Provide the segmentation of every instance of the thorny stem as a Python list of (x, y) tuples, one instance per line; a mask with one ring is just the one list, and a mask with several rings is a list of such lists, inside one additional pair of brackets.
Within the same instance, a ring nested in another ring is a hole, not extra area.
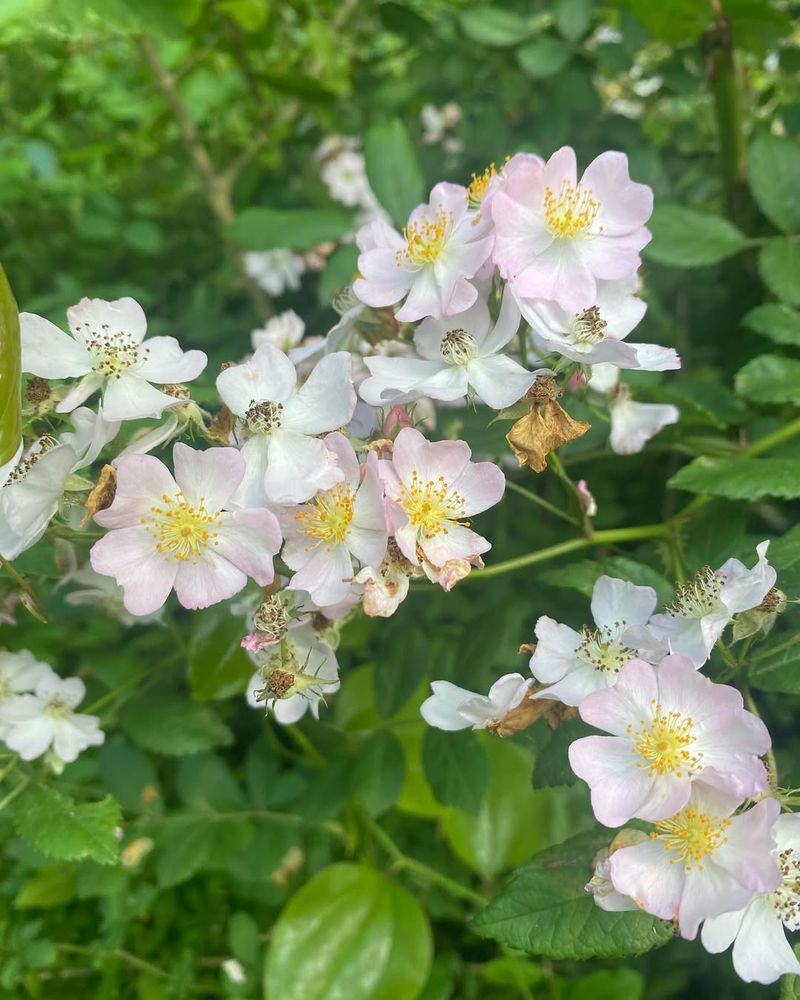
[(413, 858), (406, 856), (393, 839), (364, 811), (363, 819), (374, 839), (392, 859), (394, 871), (406, 870), (429, 882), (437, 885), (455, 897), (463, 899), (481, 907), (485, 906), (488, 900), (484, 895), (467, 887), (444, 875), (435, 869)]

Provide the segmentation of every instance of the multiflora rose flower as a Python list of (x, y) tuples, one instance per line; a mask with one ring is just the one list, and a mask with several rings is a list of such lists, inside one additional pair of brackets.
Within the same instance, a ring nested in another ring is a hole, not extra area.
[(78, 678), (61, 679), (51, 671), (39, 678), (32, 693), (19, 695), (0, 706), (0, 722), (6, 729), (4, 737), (6, 744), (26, 761), (35, 759), (51, 748), (61, 760), (68, 763), (74, 761), (83, 750), (103, 743), (106, 735), (99, 729), (99, 720), (94, 716), (76, 713), (75, 709), (85, 697), (85, 684)]
[(56, 676), (49, 665), (36, 659), (28, 650), (13, 651), (0, 650), (0, 738), (4, 738), (9, 726), (3, 722), (2, 714), (5, 708), (13, 704), (18, 696), (24, 693), (32, 693), (40, 679)]
[(422, 703), (420, 712), (424, 720), (433, 727), (448, 731), (455, 731), (468, 728), (481, 729), (500, 723), (507, 713), (520, 704), (529, 692), (533, 680), (513, 672), (500, 678), (492, 685), (487, 696), (462, 688), (448, 681), (440, 680), (431, 682), (432, 695)]
[(571, 706), (578, 706), (589, 693), (614, 685), (622, 667), (638, 655), (638, 650), (624, 639), (624, 632), (632, 625), (645, 625), (655, 608), (657, 597), (655, 590), (603, 575), (597, 579), (593, 589), (591, 609), (596, 628), (585, 626), (579, 632), (546, 616), (539, 617), (535, 629), (537, 644), (530, 661), (531, 672), (541, 682), (551, 686), (537, 693), (537, 697), (553, 698)]
[(494, 261), (520, 298), (551, 300), (573, 314), (589, 308), (596, 304), (598, 279), (611, 280), (626, 278), (635, 273), (640, 265), (639, 251), (651, 240), (645, 225), (652, 211), (653, 198), (651, 188), (630, 181), (627, 157), (621, 152), (604, 152), (591, 163), (578, 183), (575, 154), (570, 147), (561, 147), (543, 166), (529, 158), (517, 168), (512, 159), (504, 170), (506, 184), (492, 196), (492, 214), (495, 225)]
[(245, 461), (237, 449), (221, 447), (199, 452), (181, 443), (174, 445), (174, 479), (164, 464), (150, 455), (128, 455), (118, 462), (116, 495), (111, 507), (95, 514), (95, 520), (110, 531), (91, 548), (91, 564), (96, 572), (114, 577), (124, 592), (124, 606), (132, 615), (148, 615), (161, 608), (173, 587), (183, 607), (203, 608), (232, 596), (245, 586), (248, 576), (263, 586), (273, 581), (273, 559), (282, 541), (276, 516), (267, 509), (232, 509), (229, 504), (245, 473)]
[(440, 183), (432, 189), (429, 203), (418, 206), (412, 213), (402, 235), (382, 220), (377, 220), (362, 228), (356, 236), (359, 249), (358, 268), (361, 276), (353, 283), (353, 290), (360, 300), (371, 306), (390, 306), (405, 300), (395, 315), (402, 322), (412, 322), (428, 316), (439, 318), (460, 313), (471, 307), (478, 297), (478, 292), (471, 280), (491, 255), (493, 243), (488, 224), (470, 211), (466, 189), (456, 184)]
[(236, 501), (244, 505), (260, 505), (267, 501), (279, 504), (293, 504), (305, 502), (320, 489), (328, 489), (345, 478), (336, 457), (316, 435), (330, 432), (348, 424), (357, 403), (351, 373), (351, 358), (348, 352), (336, 352), (322, 357), (304, 383), (299, 387), (295, 366), (286, 355), (271, 344), (265, 342), (246, 363), (226, 368), (217, 378), (217, 388), (224, 403), (237, 417), (247, 436), (241, 446), (246, 465), (246, 476)]
[(464, 441), (445, 441), (429, 442), (414, 428), (403, 428), (395, 439), (391, 461), (382, 461), (380, 467), (386, 490), (389, 526), (402, 553), (414, 565), (420, 565), (421, 557), (436, 567), (442, 567), (451, 560), (468, 559), (490, 550), (490, 543), (472, 530), (463, 520), (496, 504), (503, 495), (506, 480), (500, 469), (492, 463), (472, 463), (470, 447)]
[(621, 668), (615, 686), (596, 691), (581, 700), (579, 711), (584, 722), (614, 735), (591, 736), (575, 741), (568, 750), (572, 770), (590, 786), (594, 814), (601, 823), (612, 828), (635, 818), (653, 821), (668, 818), (686, 806), (694, 780), (701, 780), (741, 799), (754, 797), (767, 789), (767, 771), (759, 758), (771, 748), (770, 735), (761, 720), (744, 709), (742, 696), (735, 688), (715, 683), (698, 673), (692, 661), (682, 655), (666, 656), (656, 668), (643, 660), (633, 660)]
[(324, 440), (325, 446), (335, 454), (344, 477), (341, 482), (316, 494), (312, 500), (295, 508), (285, 508), (281, 517), (285, 540), (282, 557), (287, 566), (296, 571), (289, 582), (288, 588), (307, 591), (315, 603), (322, 606), (335, 604), (349, 597), (354, 571), (354, 559), (367, 566), (380, 566), (386, 552), (388, 534), (384, 509), (383, 484), (378, 472), (378, 459), (374, 452), (370, 453), (365, 464), (361, 467), (353, 447), (341, 433), (331, 433)]
[(374, 356), (363, 359), (372, 375), (358, 388), (362, 398), (374, 406), (388, 405), (417, 398), (421, 396), (448, 401), (458, 400), (473, 392), (486, 404), (496, 409), (508, 406), (520, 399), (530, 387), (536, 376), (518, 363), (500, 352), (516, 334), (520, 320), (519, 311), (511, 295), (505, 294), (496, 323), (492, 325), (488, 305), (480, 299), (469, 309), (451, 318), (424, 320), (415, 331), (414, 342), (420, 358), (386, 357)]
[(700, 937), (706, 950), (713, 953), (724, 951), (733, 944), (733, 965), (738, 975), (746, 982), (773, 983), (783, 975), (800, 975), (800, 963), (786, 937), (784, 928), (793, 931), (800, 930), (800, 814), (783, 814), (775, 822), (775, 857), (781, 874), (781, 883), (773, 892), (756, 894), (744, 908), (706, 919)]
[(772, 892), (780, 886), (781, 876), (773, 855), (774, 824), (779, 811), (777, 799), (764, 799), (748, 811), (734, 815), (743, 800), (696, 782), (687, 806), (672, 817), (658, 822), (648, 841), (613, 852), (609, 861), (609, 872), (615, 889), (634, 900), (642, 910), (666, 920), (677, 919), (681, 937), (694, 939), (703, 920), (745, 906), (754, 893)]
[(201, 351), (183, 352), (175, 338), (163, 336), (144, 339), (147, 327), (145, 315), (140, 305), (131, 297), (110, 301), (85, 298), (66, 311), (71, 337), (43, 317), (27, 313), (20, 314), (22, 370), (47, 379), (80, 378), (80, 382), (57, 405), (58, 412), (70, 412), (98, 390), (102, 390), (104, 418), (110, 422), (160, 416), (163, 410), (176, 404), (178, 400), (150, 383), (169, 384), (189, 382), (197, 378), (207, 365), (207, 356)]

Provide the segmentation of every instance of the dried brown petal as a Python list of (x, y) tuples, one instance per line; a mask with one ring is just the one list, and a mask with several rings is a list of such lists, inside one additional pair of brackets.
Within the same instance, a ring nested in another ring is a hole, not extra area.
[(533, 406), (528, 414), (513, 425), (506, 437), (521, 467), (527, 465), (537, 472), (543, 472), (547, 466), (547, 454), (586, 433), (592, 426), (587, 422), (573, 420), (557, 401), (550, 399)]
[(104, 465), (95, 486), (88, 495), (85, 506), (86, 512), (80, 523), (80, 528), (88, 524), (97, 512), (106, 509), (111, 506), (115, 497), (117, 484), (117, 471), (112, 465)]
[(224, 445), (230, 444), (230, 437), (233, 427), (234, 418), (233, 414), (227, 406), (223, 406), (212, 418), (207, 431), (207, 436), (210, 440), (219, 442)]

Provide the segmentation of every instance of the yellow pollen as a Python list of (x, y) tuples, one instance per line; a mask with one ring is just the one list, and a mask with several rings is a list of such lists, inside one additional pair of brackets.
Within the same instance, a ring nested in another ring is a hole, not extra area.
[(302, 534), (325, 543), (330, 548), (337, 544), (344, 542), (348, 535), (354, 514), (355, 493), (349, 485), (341, 483), (328, 490), (320, 492), (311, 502), (297, 509), (294, 516), (298, 523), (298, 529)]
[(162, 506), (153, 505), (150, 509), (151, 517), (140, 519), (142, 523), (155, 540), (157, 551), (168, 560), (172, 559), (195, 562), (208, 546), (218, 544), (218, 533), (214, 529), (220, 519), (220, 512), (210, 513), (205, 507), (205, 498), (201, 497), (196, 507), (186, 500), (182, 491), (178, 491), (173, 497), (165, 494), (161, 497)]
[(469, 206), (474, 209), (479, 207), (485, 196), (492, 178), (496, 176), (497, 172), (495, 163), (493, 162), (486, 167), (482, 174), (471, 173), (471, 181), (467, 189)]
[[(450, 523), (457, 523), (459, 518), (464, 517), (464, 501), (461, 495), (451, 489), (443, 476), (423, 482), (418, 473), (413, 471), (410, 484), (402, 484), (398, 502), (409, 518), (410, 523), (420, 529), (426, 538), (431, 538), (441, 533), (448, 533)], [(463, 522), (468, 526), (469, 522)]]
[(664, 712), (660, 704), (652, 702), (652, 717), (648, 720), (640, 720), (640, 728), (635, 730), (631, 724), (626, 731), (634, 740), (632, 752), (639, 755), (638, 767), (647, 770), (650, 776), (670, 774), (676, 777), (684, 777), (694, 773), (701, 768), (702, 753), (692, 753), (692, 746), (695, 740), (693, 719), (678, 712)]
[(579, 184), (575, 185), (564, 179), (557, 195), (549, 186), (545, 188), (544, 203), (546, 222), (551, 234), (557, 238), (572, 238), (587, 233), (594, 223), (600, 208), (600, 202), (593, 197), (591, 191)]
[(420, 267), (436, 261), (445, 247), (454, 219), (454, 215), (439, 208), (432, 218), (425, 211), (417, 221), (411, 223), (402, 230), (406, 245), (403, 249), (397, 251), (396, 262), (399, 267), (410, 265)]
[(694, 806), (689, 806), (668, 820), (657, 822), (655, 831), (650, 834), (651, 838), (661, 840), (665, 850), (672, 852), (676, 856), (670, 859), (670, 863), (683, 863), (686, 870), (690, 871), (694, 869), (703, 870), (703, 859), (712, 853), (727, 840), (725, 832), (731, 824), (731, 820), (717, 816), (711, 816)]

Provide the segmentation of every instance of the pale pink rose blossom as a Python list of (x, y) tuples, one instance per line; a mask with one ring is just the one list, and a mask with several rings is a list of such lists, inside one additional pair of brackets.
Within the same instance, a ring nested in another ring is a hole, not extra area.
[(677, 920), (681, 937), (694, 940), (702, 920), (746, 906), (754, 893), (771, 892), (780, 886), (781, 876), (773, 855), (775, 821), (780, 808), (776, 799), (766, 798), (746, 812), (734, 815), (743, 801), (696, 781), (688, 805), (672, 817), (656, 823), (652, 838), (642, 843), (615, 851), (608, 862), (614, 889), (634, 900), (644, 911), (665, 920)]
[(148, 455), (129, 455), (119, 461), (116, 497), (110, 507), (95, 514), (95, 521), (110, 530), (91, 549), (91, 564), (96, 572), (114, 577), (124, 591), (124, 607), (133, 615), (151, 614), (163, 605), (173, 587), (180, 603), (187, 608), (203, 608), (233, 596), (243, 588), (250, 576), (262, 587), (273, 581), (273, 558), (282, 544), (279, 526), (273, 513), (265, 509), (229, 509), (230, 500), (245, 474), (245, 461), (237, 449), (221, 447), (198, 451), (178, 442), (173, 450), (175, 478), (161, 461)]
[(431, 682), (433, 694), (420, 706), (420, 712), (424, 720), (433, 727), (448, 731), (455, 731), (468, 728), (483, 729), (501, 721), (511, 710), (519, 705), (529, 692), (532, 682), (516, 672), (500, 677), (490, 688), (488, 695), (484, 695), (464, 689), (448, 681), (440, 680)]
[(452, 560), (473, 558), (489, 550), (491, 544), (461, 521), (488, 508), (500, 501), (504, 491), (505, 478), (500, 469), (491, 463), (471, 463), (469, 446), (464, 441), (445, 441), (429, 442), (414, 428), (405, 428), (396, 436), (391, 461), (381, 462), (381, 474), (385, 482), (389, 523), (399, 548), (408, 561), (418, 567), (423, 558), (436, 567), (442, 567)]
[(641, 262), (639, 253), (651, 238), (645, 225), (652, 211), (653, 196), (650, 187), (630, 181), (627, 158), (622, 152), (604, 152), (591, 163), (578, 183), (575, 154), (571, 147), (561, 147), (541, 168), (531, 161), (524, 170), (507, 177), (504, 188), (493, 195), (492, 214), (495, 225), (494, 261), (519, 298), (552, 300), (573, 314), (595, 305), (598, 279), (611, 280), (626, 278), (635, 273)]
[(479, 294), (471, 280), (489, 257), (494, 243), (487, 224), (469, 212), (469, 203), (466, 189), (456, 184), (440, 183), (433, 188), (429, 203), (418, 206), (412, 213), (402, 235), (382, 220), (377, 220), (359, 230), (356, 239), (361, 253), (358, 260), (360, 276), (353, 284), (353, 290), (361, 301), (375, 307), (403, 304), (396, 312), (396, 317), (403, 322), (412, 322), (428, 316), (438, 318), (462, 312), (472, 306)]
[(691, 660), (678, 654), (665, 657), (657, 667), (637, 658), (621, 668), (615, 686), (589, 694), (580, 703), (579, 712), (584, 722), (613, 735), (584, 737), (569, 747), (571, 769), (590, 786), (593, 810), (598, 820), (609, 828), (623, 825), (633, 818), (653, 821), (668, 818), (687, 805), (693, 781), (700, 780), (742, 799), (755, 797), (767, 788), (767, 773), (760, 756), (768, 751), (772, 741), (762, 721), (744, 709), (742, 696), (735, 688), (715, 683), (698, 672)]
[(163, 336), (144, 339), (147, 327), (145, 315), (141, 307), (134, 299), (126, 297), (115, 301), (84, 298), (66, 311), (71, 336), (64, 333), (50, 321), (33, 314), (21, 313), (22, 370), (47, 379), (80, 378), (80, 382), (57, 404), (57, 412), (70, 412), (99, 390), (103, 392), (103, 415), (108, 422), (160, 416), (164, 409), (175, 405), (180, 401), (151, 384), (184, 383), (197, 378), (207, 365), (207, 356), (201, 351), (183, 352), (177, 340)]
[(706, 919), (700, 937), (706, 950), (713, 953), (724, 951), (733, 944), (732, 958), (735, 971), (743, 981), (771, 984), (784, 975), (800, 976), (800, 963), (784, 931), (800, 931), (800, 814), (782, 814), (775, 823), (776, 859), (781, 875), (781, 884), (772, 892), (755, 895), (744, 908)]
[(620, 386), (620, 390), (612, 397), (610, 405), (611, 429), (609, 441), (612, 449), (617, 454), (627, 455), (640, 453), (648, 441), (665, 427), (677, 423), (681, 416), (678, 408), (671, 404), (653, 404), (636, 402), (630, 398), (630, 392), (626, 386)]
[(3, 720), (3, 711), (22, 694), (31, 693), (42, 678), (56, 676), (49, 665), (36, 659), (29, 650), (12, 651), (0, 650), (0, 739), (4, 739), (9, 727)]
[(295, 572), (288, 584), (290, 589), (306, 591), (318, 606), (335, 605), (349, 596), (354, 572), (354, 559), (365, 565), (379, 565), (385, 556), (388, 536), (383, 499), (383, 485), (378, 472), (378, 457), (372, 452), (362, 468), (351, 443), (339, 432), (326, 435), (324, 444), (337, 458), (344, 480), (328, 489), (320, 491), (306, 504), (282, 510), (281, 517), (285, 540), (282, 559)]

